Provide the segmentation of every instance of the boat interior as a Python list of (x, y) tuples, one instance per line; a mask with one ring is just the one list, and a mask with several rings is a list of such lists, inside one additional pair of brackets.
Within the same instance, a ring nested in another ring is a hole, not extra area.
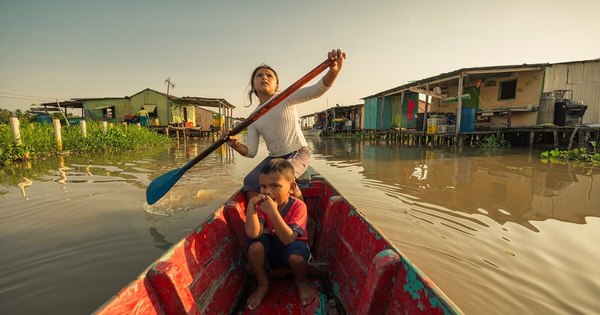
[(270, 290), (260, 306), (251, 312), (245, 308), (245, 302), (255, 285), (245, 256), (249, 242), (244, 230), (246, 202), (245, 194), (239, 191), (200, 225), (179, 242), (172, 246), (165, 254), (98, 310), (95, 314), (218, 314), (222, 313), (241, 314), (317, 314), (369, 314), (430, 313), (453, 314), (458, 310), (431, 281), (409, 261), (373, 226), (326, 180), (314, 172), (299, 179), (313, 228), (309, 229), (309, 241), (313, 258), (310, 263), (309, 280), (315, 292), (315, 300), (308, 306), (301, 306), (291, 273), (285, 270), (274, 270), (271, 275)]

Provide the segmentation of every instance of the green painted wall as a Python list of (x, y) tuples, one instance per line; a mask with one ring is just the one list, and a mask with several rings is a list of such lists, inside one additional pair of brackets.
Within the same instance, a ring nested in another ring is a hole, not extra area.
[(463, 89), (463, 94), (470, 94), (470, 99), (464, 100), (463, 99), (462, 106), (464, 108), (473, 108), (477, 109), (478, 107), (479, 100), (480, 96), (480, 88), (476, 87), (467, 87)]
[(372, 97), (365, 99), (364, 112), (364, 129), (371, 130), (390, 129), (392, 118), (392, 98), (387, 96), (382, 109), (381, 102), (382, 102), (380, 97)]
[[(150, 114), (152, 116), (156, 115), (159, 120), (159, 125), (165, 126), (172, 121), (168, 108), (167, 103), (167, 96), (152, 90), (147, 89), (132, 96), (131, 97), (131, 103), (130, 107), (134, 115), (136, 113), (145, 105), (152, 105), (156, 106), (155, 112)], [(153, 123), (151, 120), (151, 124)]]
[(397, 95), (399, 96), (393, 96), (389, 97), (390, 99), (392, 111), (391, 127), (394, 128), (399, 128), (401, 127), (402, 119), (402, 107), (400, 103), (401, 101), (401, 95)]
[(115, 114), (116, 119), (121, 119), (124, 117), (129, 100), (124, 98), (117, 98), (113, 99), (108, 99), (86, 100), (83, 101), (83, 107), (88, 116), (92, 120), (104, 120), (103, 114), (105, 112), (101, 109), (95, 109), (97, 108), (111, 105), (114, 106)]
[[(416, 93), (405, 93), (405, 97), (402, 106), (402, 113), (401, 128), (416, 128), (416, 115), (419, 110), (419, 95)], [(412, 111), (412, 115), (413, 116), (409, 117), (408, 107), (409, 99), (414, 103), (414, 107)]]
[(177, 116), (184, 117), (187, 113), (186, 122), (195, 122), (195, 106), (184, 103), (174, 103), (172, 100), (169, 107), (166, 95), (162, 94), (150, 89), (146, 89), (128, 98), (101, 99), (85, 100), (83, 105), (84, 109), (88, 114), (90, 119), (95, 120), (103, 120), (103, 110), (94, 108), (112, 105), (115, 109), (115, 117), (110, 121), (117, 122), (123, 121), (125, 115), (136, 115), (142, 106), (152, 105), (156, 107), (155, 111), (150, 113), (151, 119), (150, 123), (153, 124), (153, 118), (158, 118), (160, 126), (165, 126), (169, 123), (181, 121)]

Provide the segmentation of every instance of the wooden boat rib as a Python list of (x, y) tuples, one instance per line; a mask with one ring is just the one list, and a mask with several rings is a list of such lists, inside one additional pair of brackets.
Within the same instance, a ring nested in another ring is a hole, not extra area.
[(95, 312), (100, 315), (117, 314), (370, 314), (457, 314), (462, 312), (442, 292), (438, 287), (417, 268), (371, 224), (326, 180), (313, 172), (311, 177), (300, 182), (310, 218), (315, 222), (314, 233), (310, 233), (311, 252), (315, 258), (310, 264), (312, 271), (309, 279), (317, 295), (315, 301), (306, 307), (300, 305), (292, 277), (272, 278), (269, 292), (260, 306), (252, 312), (244, 308), (245, 300), (253, 288), (253, 278), (249, 276), (245, 254), (249, 243), (244, 231), (246, 201), (245, 194), (239, 191), (200, 225), (186, 236)]

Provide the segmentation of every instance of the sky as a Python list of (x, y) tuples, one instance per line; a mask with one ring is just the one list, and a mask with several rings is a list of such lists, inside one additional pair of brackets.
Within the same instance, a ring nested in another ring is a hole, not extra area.
[(600, 0), (546, 1), (531, 0), (477, 1), (406, 1), (402, 0), (296, 1), (230, 1), (78, 0), (0, 0), (0, 109), (26, 110), (33, 104), (75, 98), (128, 97), (147, 88), (167, 92), (166, 78), (176, 85), (168, 93), (180, 97), (187, 96), (223, 98), (235, 106), (234, 117), (246, 117), (254, 107), (246, 107), (251, 71), (264, 62), (277, 70), (283, 90), (324, 60), (329, 49), (340, 48), (348, 54), (343, 68), (333, 87), (322, 97), (298, 106), (301, 116), (339, 105), (363, 104), (362, 98), (412, 81), (463, 68), (531, 63), (549, 63), (595, 59), (600, 57)]

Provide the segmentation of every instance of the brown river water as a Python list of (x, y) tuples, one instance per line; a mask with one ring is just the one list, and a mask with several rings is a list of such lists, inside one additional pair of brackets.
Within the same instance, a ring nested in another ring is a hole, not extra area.
[[(600, 314), (600, 169), (582, 165), (544, 164), (537, 159), (540, 152), (512, 149), (493, 156), (463, 148), (415, 148), (364, 140), (308, 138), (313, 154), (312, 166), (331, 182), (417, 266), (428, 276), (467, 314)], [(0, 314), (90, 314), (133, 279), (175, 242), (190, 231), (240, 187), (245, 174), (266, 155), (263, 144), (256, 159), (245, 158), (224, 148), (213, 153), (185, 174), (175, 187), (154, 206), (145, 204), (145, 189), (152, 178), (180, 166), (212, 143), (206, 140), (197, 140), (184, 147), (132, 153), (117, 153), (89, 156), (63, 156), (0, 169)]]

